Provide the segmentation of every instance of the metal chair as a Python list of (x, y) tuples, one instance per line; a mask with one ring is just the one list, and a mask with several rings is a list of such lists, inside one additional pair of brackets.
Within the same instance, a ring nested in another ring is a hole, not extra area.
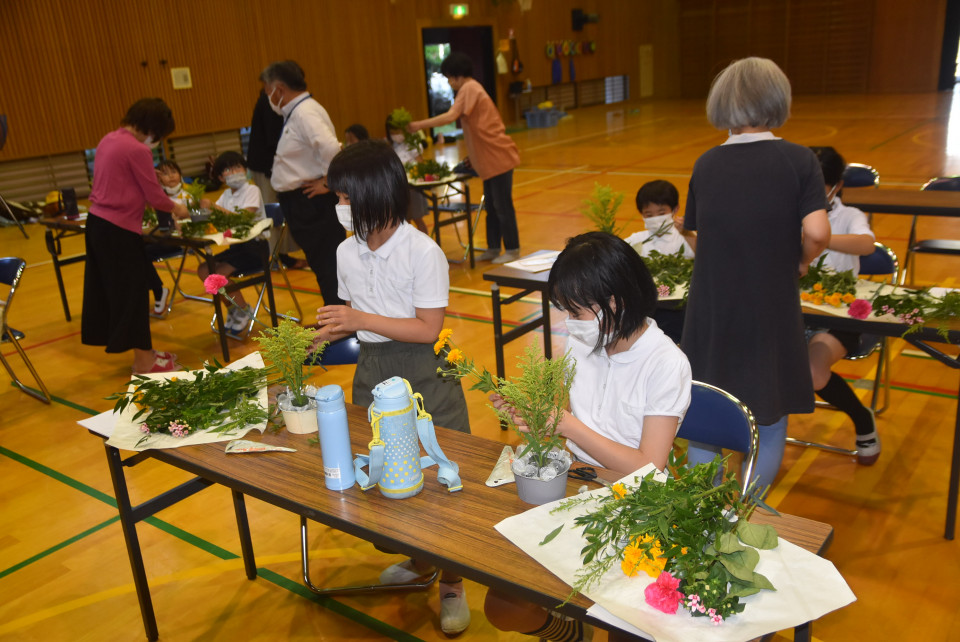
[(843, 172), (842, 179), (845, 187), (853, 188), (866, 187), (878, 187), (880, 182), (879, 174), (876, 169), (868, 165), (857, 163), (849, 163)]
[[(914, 254), (934, 254), (954, 256), (960, 256), (960, 240), (946, 239), (932, 239), (918, 240), (916, 232), (917, 222), (919, 217), (915, 215), (912, 219), (911, 227), (907, 245), (907, 250), (900, 282), (905, 283), (908, 276), (911, 283), (915, 282), (915, 259)], [(927, 182), (920, 190), (926, 191), (960, 191), (960, 176), (935, 178)]]
[(742, 489), (748, 489), (756, 462), (759, 437), (756, 421), (749, 408), (738, 399), (720, 388), (698, 381), (692, 381), (691, 402), (678, 431), (677, 437), (743, 453), (744, 457), (743, 473), (741, 484)]
[[(887, 337), (865, 333), (860, 335), (860, 343), (856, 352), (846, 355), (843, 359), (852, 361), (864, 359), (879, 351), (877, 368), (873, 381), (870, 409), (878, 416), (886, 410), (889, 404), (890, 375), (889, 370), (890, 360)], [(873, 254), (860, 257), (860, 268), (859, 272), (861, 276), (883, 276), (888, 284), (897, 283), (899, 272), (899, 262), (895, 253), (883, 243), (875, 242)], [(827, 444), (802, 440), (787, 436), (787, 442), (792, 444), (818, 448), (827, 451), (856, 457), (857, 451)], [(819, 407), (837, 409), (829, 403), (819, 400), (815, 403)], [(883, 388), (884, 396), (883, 406), (877, 407), (881, 384)]]
[(13, 298), (20, 281), (26, 263), (23, 259), (12, 257), (0, 258), (0, 283), (9, 287), (5, 301), (0, 301), (0, 340), (4, 343), (11, 342), (26, 365), (38, 385), (40, 393), (24, 385), (14, 372), (7, 360), (0, 350), (0, 359), (15, 385), (25, 393), (47, 404), (51, 403), (51, 397), (48, 391), (19, 342), (24, 337), (23, 333), (10, 327), (7, 322)]

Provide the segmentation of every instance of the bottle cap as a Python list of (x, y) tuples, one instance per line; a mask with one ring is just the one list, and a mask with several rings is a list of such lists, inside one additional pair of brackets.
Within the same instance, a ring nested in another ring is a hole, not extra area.
[(315, 396), (318, 412), (331, 412), (345, 408), (344, 395), (343, 389), (338, 385), (332, 384), (321, 387), (317, 392)]

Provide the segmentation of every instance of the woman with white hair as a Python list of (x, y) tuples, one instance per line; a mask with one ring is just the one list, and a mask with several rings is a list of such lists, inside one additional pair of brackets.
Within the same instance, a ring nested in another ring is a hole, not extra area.
[[(791, 91), (789, 80), (773, 61), (755, 57), (735, 61), (716, 77), (709, 92), (706, 110), (710, 123), (730, 133), (726, 142), (704, 153), (694, 164), (686, 205), (685, 228), (697, 232), (695, 261), (681, 345), (690, 362), (694, 379), (715, 385), (738, 397), (753, 411), (759, 425), (760, 441), (757, 463), (757, 482), (761, 487), (772, 485), (782, 461), (788, 414), (813, 412), (814, 399), (798, 293), (798, 278), (827, 246), (830, 236), (822, 174), (816, 157), (808, 148), (778, 138), (769, 130), (782, 126), (790, 115)], [(720, 449), (691, 442), (687, 460), (692, 464), (711, 460)]]

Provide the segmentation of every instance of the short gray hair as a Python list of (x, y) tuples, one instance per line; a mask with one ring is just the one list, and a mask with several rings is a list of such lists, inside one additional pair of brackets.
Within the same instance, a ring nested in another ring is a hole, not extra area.
[(783, 72), (771, 59), (750, 57), (733, 62), (714, 79), (707, 99), (706, 110), (708, 119), (715, 128), (732, 130), (744, 127), (773, 128), (782, 126), (790, 116), (791, 94), (790, 82)]

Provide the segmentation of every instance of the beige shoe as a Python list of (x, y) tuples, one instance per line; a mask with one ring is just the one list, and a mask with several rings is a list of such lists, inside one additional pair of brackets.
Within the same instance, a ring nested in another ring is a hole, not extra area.
[(520, 258), (520, 249), (518, 248), (514, 250), (507, 250), (501, 255), (493, 259), (491, 263), (498, 264), (502, 264), (514, 261)]
[(481, 261), (490, 261), (496, 258), (500, 255), (500, 250), (497, 248), (491, 248), (486, 250), (478, 256), (476, 260)]
[(454, 584), (449, 584), (441, 582), (438, 584), (441, 600), (441, 614), (440, 619), (442, 632), (449, 636), (458, 635), (468, 628), (471, 619), (469, 606), (466, 598), (462, 581)]

